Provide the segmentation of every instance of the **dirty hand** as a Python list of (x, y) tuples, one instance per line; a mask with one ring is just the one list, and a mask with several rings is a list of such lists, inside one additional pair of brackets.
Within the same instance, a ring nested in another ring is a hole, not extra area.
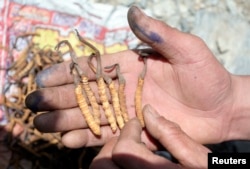
[(143, 143), (141, 137), (142, 129), (138, 120), (134, 118), (128, 122), (122, 130), (120, 136), (113, 138), (107, 142), (99, 153), (92, 162), (90, 169), (116, 169), (120, 168), (127, 169), (135, 169), (144, 168), (151, 169), (166, 168), (177, 169), (186, 168), (190, 168), (198, 169), (207, 168), (207, 160), (208, 156), (207, 154), (211, 151), (202, 145), (197, 143), (184, 133), (181, 129), (177, 124), (167, 120), (163, 117), (158, 114), (151, 106), (147, 105), (144, 109), (144, 113), (146, 129), (151, 137), (159, 141), (163, 147), (164, 147), (177, 159), (178, 163), (174, 163), (165, 158), (155, 154), (147, 148), (147, 145)]
[[(249, 139), (250, 131), (248, 130), (250, 126), (249, 119), (250, 95), (246, 95), (250, 85), (250, 77), (235, 76), (230, 74), (216, 59), (203, 41), (199, 38), (193, 35), (181, 32), (161, 22), (147, 16), (136, 7), (131, 7), (128, 13), (128, 20), (131, 28), (136, 36), (153, 48), (159, 54), (154, 54), (150, 55), (147, 62), (148, 68), (144, 84), (142, 102), (143, 105), (150, 103), (164, 117), (176, 123), (191, 137), (199, 143), (216, 143), (224, 140), (235, 139)], [(119, 134), (119, 131), (113, 134), (103, 114), (102, 123), (102, 137), (95, 137), (88, 128), (77, 105), (74, 92), (74, 86), (72, 77), (70, 73), (70, 62), (66, 62), (52, 66), (45, 70), (38, 75), (37, 81), (41, 88), (26, 97), (26, 104), (32, 111), (47, 111), (49, 112), (37, 116), (34, 121), (36, 127), (43, 132), (63, 132), (62, 140), (65, 145), (69, 147), (77, 147), (86, 146), (103, 145), (109, 138)], [(135, 116), (134, 103), (134, 95), (137, 83), (137, 79), (143, 67), (143, 63), (139, 61), (137, 52), (130, 50), (119, 52), (120, 53), (102, 55), (103, 67), (119, 63), (121, 68), (121, 72), (124, 76), (126, 80), (126, 93), (128, 110), (131, 118)], [(87, 65), (87, 58), (82, 56), (79, 61), (81, 67), (89, 76), (92, 81), (90, 82), (92, 89), (97, 90), (94, 74)], [(151, 142), (147, 135), (143, 132), (143, 141), (148, 144)], [(115, 77), (115, 70), (108, 75)], [(156, 148), (151, 143), (152, 149)]]

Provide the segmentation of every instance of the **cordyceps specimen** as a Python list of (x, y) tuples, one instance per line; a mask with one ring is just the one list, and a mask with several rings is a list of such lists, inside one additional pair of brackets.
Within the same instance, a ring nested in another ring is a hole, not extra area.
[[(105, 89), (106, 87), (105, 82), (106, 84), (107, 83), (111, 96), (113, 108), (115, 113), (116, 118), (119, 128), (122, 129), (124, 125), (124, 120), (122, 114), (119, 98), (119, 95), (117, 89), (115, 88), (115, 84), (113, 80), (109, 77), (107, 75), (103, 75), (103, 74), (97, 72), (97, 70), (96, 70), (91, 62), (92, 58), (95, 56), (97, 57), (97, 67), (101, 64), (98, 63), (99, 62), (102, 60), (99, 58), (100, 56), (95, 55), (91, 55), (88, 59), (88, 63), (91, 69), (95, 72), (97, 77), (100, 76), (103, 80), (104, 78), (105, 83), (103, 85), (105, 85)], [(97, 80), (98, 82), (98, 77)], [(110, 111), (112, 111), (111, 109)], [(101, 99), (101, 96), (100, 97)]]
[[(118, 129), (117, 128), (116, 120), (113, 113), (112, 108), (110, 104), (108, 99), (108, 95), (106, 89), (106, 85), (104, 81), (104, 77), (102, 73), (102, 67), (101, 62), (100, 53), (93, 45), (89, 43), (81, 37), (77, 30), (76, 32), (78, 37), (81, 42), (92, 49), (94, 52), (88, 59), (88, 63), (93, 72), (97, 73), (96, 74), (96, 78), (98, 87), (98, 91), (101, 103), (106, 117), (110, 125), (113, 132), (114, 132)], [(97, 68), (96, 68), (92, 65), (91, 61), (93, 57), (96, 57), (97, 63)], [(121, 121), (119, 116), (118, 115), (117, 120), (121, 127), (125, 124), (122, 124), (123, 120), (123, 118), (121, 123)], [(113, 81), (108, 78), (105, 79), (109, 81), (108, 83), (110, 83)], [(118, 102), (119, 104), (119, 99)], [(112, 94), (112, 91), (111, 92)]]
[[(70, 43), (66, 40), (59, 42), (56, 48), (58, 50), (62, 44), (66, 44), (69, 48), (72, 61), (71, 65), (70, 66), (71, 72), (74, 78), (75, 90), (76, 99), (82, 113), (85, 119), (87, 124), (94, 134), (99, 135), (101, 135), (100, 124), (100, 118), (99, 105), (98, 105), (95, 97), (94, 94), (89, 85), (88, 78), (83, 72), (78, 65), (76, 55)], [(94, 113), (94, 117), (92, 114), (90, 109), (88, 105), (88, 101), (89, 101), (92, 107)]]
[[(100, 99), (100, 103), (106, 117), (110, 126), (112, 131), (115, 132), (117, 129), (117, 124), (120, 130), (129, 119), (127, 107), (126, 105), (125, 88), (126, 81), (120, 71), (120, 65), (116, 64), (109, 66), (105, 67), (105, 69), (116, 69), (116, 75), (117, 73), (119, 87), (117, 89), (114, 82), (112, 78), (102, 72), (102, 68), (101, 57), (99, 50), (80, 36), (79, 32), (76, 29), (76, 34), (80, 42), (85, 46), (90, 48), (94, 52), (89, 56), (87, 61), (90, 69), (96, 74), (96, 81), (98, 88), (98, 94)], [(68, 46), (72, 62), (70, 65), (71, 74), (74, 76), (75, 92), (77, 102), (86, 121), (89, 127), (95, 135), (101, 135), (100, 122), (100, 108), (94, 93), (89, 85), (89, 80), (87, 76), (81, 69), (77, 61), (77, 57), (70, 43), (66, 40), (59, 42), (56, 47), (57, 51), (63, 43)], [(136, 115), (140, 122), (143, 127), (145, 126), (142, 111), (142, 93), (147, 67), (146, 61), (149, 54), (146, 50), (144, 54), (144, 51), (139, 50), (139, 54), (143, 61), (144, 67), (141, 73), (138, 78), (138, 82), (137, 87), (135, 93), (135, 109)], [(92, 60), (94, 57), (96, 60), (96, 66), (93, 65)], [(109, 92), (111, 96), (111, 102), (110, 104), (109, 97)]]
[(144, 119), (142, 111), (142, 94), (144, 82), (145, 74), (146, 76), (147, 66), (147, 56), (146, 58), (147, 54), (145, 53), (146, 54), (142, 53), (139, 53), (140, 57), (143, 59), (144, 65), (143, 71), (141, 73), (138, 78), (138, 82), (135, 94), (135, 108), (137, 117), (139, 120), (143, 128), (144, 127), (145, 127)]
[[(51, 49), (39, 48), (40, 45), (32, 42), (32, 37), (40, 35), (36, 33), (23, 33), (17, 37), (13, 44), (6, 48), (8, 56), (7, 60), (11, 61), (9, 65), (6, 61), (6, 67), (0, 69), (5, 71), (4, 87), (0, 97), (0, 108), (6, 113), (8, 122), (6, 126), (7, 137), (3, 140), (1, 140), (1, 144), (3, 144), (15, 155), (10, 159), (8, 168), (22, 168), (21, 163), (29, 157), (32, 156), (32, 164), (39, 166), (41, 165), (40, 159), (51, 159), (55, 157), (51, 154), (46, 152), (48, 149), (58, 147), (58, 151), (62, 147), (60, 133), (41, 133), (34, 127), (33, 120), (37, 113), (30, 111), (25, 105), (25, 97), (31, 92), (38, 89), (35, 79), (36, 75), (50, 65), (60, 63), (63, 61), (63, 55)], [(17, 126), (23, 130), (20, 135), (13, 137), (12, 134), (15, 133)], [(22, 43), (18, 43), (20, 39)], [(0, 154), (4, 152), (1, 150)], [(36, 168), (34, 165), (32, 168)]]
[(126, 102), (125, 89), (126, 82), (124, 77), (123, 76), (120, 71), (120, 66), (119, 64), (115, 64), (110, 66), (105, 67), (105, 69), (113, 69), (115, 66), (116, 70), (116, 73), (118, 77), (119, 86), (118, 91), (118, 92), (120, 107), (123, 119), (125, 123), (129, 121), (129, 119), (127, 107)]

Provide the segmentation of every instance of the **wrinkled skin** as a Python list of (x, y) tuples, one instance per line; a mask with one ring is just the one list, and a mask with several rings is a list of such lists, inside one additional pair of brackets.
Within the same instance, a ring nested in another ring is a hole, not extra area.
[(144, 168), (148, 169), (165, 168), (177, 169), (184, 168), (191, 168), (198, 169), (207, 168), (207, 153), (210, 152), (207, 148), (201, 145), (193, 140), (183, 132), (177, 124), (167, 120), (163, 117), (158, 114), (149, 104), (143, 110), (146, 128), (150, 136), (159, 141), (165, 148), (169, 150), (179, 163), (174, 163), (160, 156), (155, 154), (148, 149), (146, 145), (142, 143), (141, 136), (142, 129), (138, 120), (137, 119), (133, 119), (126, 124), (124, 128), (123, 128), (119, 137), (115, 137), (108, 141), (104, 146), (100, 152), (95, 158), (92, 162), (90, 169), (116, 169), (120, 168), (127, 169), (133, 169)]
[[(247, 85), (249, 86), (249, 77), (233, 76), (220, 64), (206, 45), (199, 37), (189, 34), (181, 32), (161, 22), (147, 16), (136, 7), (131, 7), (128, 13), (128, 21), (132, 30), (138, 38), (152, 47), (155, 52), (150, 54), (147, 62), (148, 67), (143, 90), (143, 105), (148, 104), (152, 105), (161, 116), (178, 124), (182, 130), (199, 143), (217, 143), (225, 140), (241, 138), (246, 139), (246, 132), (237, 132), (233, 130), (245, 130), (238, 124), (243, 119), (241, 113), (243, 109), (238, 108), (250, 103), (250, 97), (241, 98)], [(37, 116), (34, 121), (35, 126), (41, 131), (46, 132), (54, 132), (59, 131), (64, 133), (62, 139), (63, 143), (67, 146), (73, 148), (85, 146), (102, 145), (113, 136), (117, 136), (120, 132), (112, 133), (104, 116), (102, 118), (102, 137), (95, 137), (88, 128), (76, 103), (73, 89), (74, 89), (73, 80), (69, 69), (70, 61), (53, 66), (40, 73), (37, 78), (37, 82), (42, 88), (30, 94), (26, 99), (26, 105), (34, 111), (47, 111), (49, 112)], [(136, 87), (138, 77), (143, 67), (142, 61), (138, 60), (138, 52), (131, 50), (127, 50), (118, 53), (102, 55), (103, 67), (119, 63), (121, 68), (121, 72), (124, 76), (126, 80), (126, 91), (128, 111), (131, 118), (135, 116), (134, 103), (134, 94)], [(91, 71), (87, 65), (87, 58), (83, 57), (79, 59), (80, 67), (89, 75), (91, 87), (96, 91), (95, 75)], [(150, 149), (154, 150), (158, 147), (143, 130), (142, 133), (142, 139)], [(115, 70), (108, 75), (115, 77)], [(250, 110), (243, 106), (246, 110)]]

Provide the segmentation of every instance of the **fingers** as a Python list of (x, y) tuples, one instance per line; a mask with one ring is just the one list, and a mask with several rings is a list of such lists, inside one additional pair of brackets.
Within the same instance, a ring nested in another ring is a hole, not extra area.
[(71, 83), (73, 82), (73, 78), (71, 74), (70, 73), (70, 61), (66, 61), (58, 64), (52, 65), (52, 66), (45, 69), (37, 74), (36, 81), (37, 85), (40, 87), (45, 87), (54, 86), (58, 85)]
[[(76, 97), (74, 92), (75, 86), (74, 84), (69, 84), (55, 87), (43, 88), (35, 91), (31, 93), (26, 97), (25, 102), (26, 106), (34, 112), (43, 111), (47, 111), (59, 109), (66, 109), (78, 106), (76, 101)], [(95, 82), (89, 82), (90, 87), (94, 93), (96, 97), (97, 103), (100, 103), (100, 98), (99, 98), (97, 86)], [(111, 98), (110, 94), (108, 92), (108, 99), (110, 100)]]
[(43, 111), (47, 111), (52, 110), (69, 108), (77, 106), (76, 100), (75, 96), (74, 91), (75, 86), (72, 84), (71, 85), (67, 85), (49, 88), (37, 90), (31, 93), (26, 97), (25, 102), (26, 106), (34, 112)]
[(89, 147), (94, 146), (99, 146), (103, 145), (111, 138), (118, 135), (120, 131), (116, 131), (116, 133), (113, 133), (110, 127), (111, 126), (102, 126), (101, 129), (102, 136), (96, 136), (92, 133), (90, 129), (79, 129), (66, 132), (62, 135), (62, 142), (66, 147), (71, 148)]
[(111, 160), (112, 158), (112, 152), (113, 148), (117, 141), (117, 137), (113, 137), (115, 138), (110, 139), (110, 141), (107, 141), (109, 142), (105, 144), (99, 153), (93, 160), (91, 164), (90, 169), (101, 169), (99, 168), (106, 169), (119, 169), (119, 167)]
[(112, 159), (116, 164), (122, 168), (130, 169), (145, 168), (149, 169), (162, 168), (168, 167), (171, 168), (176, 168), (176, 166), (165, 159), (164, 158), (154, 154), (141, 142), (141, 137), (142, 129), (140, 124), (138, 120), (134, 118), (128, 122), (126, 124), (122, 130), (117, 142), (113, 150), (113, 154)]
[[(73, 130), (77, 129), (81, 129), (88, 128), (88, 126), (85, 120), (79, 107), (76, 107), (76, 108), (57, 110), (50, 112), (44, 113), (37, 115), (34, 119), (34, 124), (37, 129), (42, 132), (61, 132)], [(108, 123), (106, 119), (102, 110), (100, 110), (101, 112), (101, 125), (107, 125)]]
[(188, 168), (207, 168), (207, 156), (208, 152), (210, 152), (207, 148), (197, 143), (184, 133), (181, 129), (177, 124), (167, 120), (159, 115), (151, 106), (147, 105), (148, 106), (145, 106), (143, 111), (144, 113), (145, 122), (146, 128), (150, 135), (151, 135), (163, 145), (179, 162), (180, 163)]
[[(43, 87), (48, 87), (61, 85), (71, 83), (73, 82), (72, 74), (71, 76), (70, 71), (70, 65), (71, 61), (67, 61), (62, 63), (54, 65), (53, 66), (46, 69), (38, 74), (36, 80), (38, 86)], [(127, 72), (132, 68), (139, 65), (136, 61), (138, 57), (136, 53), (128, 50), (129, 51), (125, 51), (114, 54), (105, 55), (101, 56), (102, 60), (102, 63), (103, 67), (112, 65), (118, 63), (120, 64), (121, 72), (122, 73)], [(87, 61), (88, 57), (79, 57), (78, 62), (83, 71), (89, 78), (91, 80), (95, 79), (95, 75), (89, 67), (87, 63)], [(115, 71), (112, 71), (109, 75), (110, 77), (114, 77), (115, 75)], [(93, 61), (94, 65), (96, 65), (95, 62), (94, 64), (95, 60), (94, 58)], [(129, 63), (131, 64), (126, 64)]]
[(154, 110), (148, 105), (144, 107), (145, 122), (146, 128), (150, 134), (155, 138), (172, 153), (179, 162), (179, 164), (173, 163), (162, 157), (152, 153), (141, 141), (142, 128), (138, 120), (135, 118), (126, 123), (120, 134), (117, 141), (113, 140), (104, 146), (104, 147), (96, 159), (93, 161), (92, 166), (94, 168), (103, 168), (108, 167), (116, 169), (117, 168), (131, 169), (144, 168), (150, 169), (161, 168), (167, 168), (176, 169), (181, 167), (188, 168), (207, 168), (207, 154), (209, 151), (208, 149), (196, 143), (183, 132), (178, 125), (163, 118)]
[[(86, 122), (82, 120), (78, 120), (82, 118), (84, 118), (83, 117), (79, 109), (80, 108), (72, 108), (74, 109), (66, 110), (61, 110), (50, 112), (40, 114), (35, 117), (33, 122), (36, 128), (40, 131), (45, 133), (48, 132), (60, 132), (65, 131), (82, 128), (87, 126)], [(74, 121), (74, 123), (71, 122)]]
[[(68, 147), (96, 146), (105, 144), (106, 141), (112, 136), (120, 134), (118, 129), (115, 134), (111, 130), (107, 120), (102, 111), (101, 114), (102, 137), (96, 137), (88, 128), (87, 124), (79, 108), (70, 108), (72, 109), (57, 110), (50, 112), (40, 114), (36, 116), (34, 120), (34, 124), (37, 129), (42, 132), (64, 132), (63, 139), (64, 137), (64, 145)], [(156, 150), (157, 148), (155, 143), (148, 139), (148, 134), (143, 131), (141, 136), (143, 141), (147, 146), (150, 150)], [(76, 143), (71, 142), (71, 136), (78, 138), (78, 133), (83, 137), (79, 140), (75, 139)]]
[(134, 118), (134, 119), (131, 120), (126, 124), (122, 130), (118, 140), (119, 142), (119, 143), (123, 141), (125, 142), (130, 141), (135, 142), (141, 144), (141, 140), (142, 128), (140, 124), (139, 122), (138, 124), (138, 120)]
[(205, 50), (204, 49), (209, 51), (207, 47), (203, 41), (199, 38), (193, 35), (188, 34), (177, 30), (160, 21), (147, 16), (136, 6), (132, 6), (128, 12), (128, 21), (131, 28), (135, 35), (144, 42), (147, 43), (158, 52), (164, 56), (172, 63), (178, 64), (183, 63), (196, 62), (202, 60), (207, 57), (214, 56), (210, 53), (205, 55), (201, 52)]

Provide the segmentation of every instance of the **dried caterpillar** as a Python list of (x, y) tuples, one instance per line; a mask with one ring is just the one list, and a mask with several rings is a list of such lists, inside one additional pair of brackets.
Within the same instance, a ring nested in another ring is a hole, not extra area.
[(118, 95), (119, 105), (121, 112), (124, 122), (124, 123), (128, 122), (129, 118), (127, 108), (126, 101), (126, 97), (124, 92), (125, 88), (125, 84), (126, 82), (120, 71), (120, 67), (119, 64), (115, 64), (110, 66), (105, 67), (105, 69), (114, 69), (112, 68), (116, 67), (116, 73), (118, 77), (119, 86), (118, 89)]
[(76, 84), (75, 93), (77, 100), (77, 102), (86, 121), (86, 122), (90, 128), (93, 133), (97, 135), (101, 135), (100, 125), (98, 124), (97, 124), (90, 111), (88, 105), (86, 98), (85, 99), (83, 92), (82, 94), (83, 90), (81, 84), (78, 84), (77, 86)]
[(137, 86), (135, 93), (135, 107), (137, 118), (138, 118), (140, 122), (142, 127), (145, 127), (144, 118), (142, 111), (142, 92), (144, 83), (144, 79), (146, 74), (147, 68), (146, 59), (147, 61), (146, 57), (143, 57), (144, 66), (143, 70), (139, 76)]
[[(90, 69), (95, 73), (96, 77), (96, 81), (98, 89), (98, 94), (100, 99), (100, 103), (103, 110), (106, 118), (113, 132), (116, 132), (118, 126), (121, 130), (124, 125), (129, 119), (128, 112), (126, 104), (125, 88), (126, 82), (120, 71), (120, 67), (118, 63), (111, 66), (105, 67), (105, 69), (116, 68), (116, 73), (118, 78), (119, 86), (117, 89), (114, 82), (108, 75), (103, 74), (102, 70), (102, 66), (100, 53), (93, 45), (89, 43), (81, 37), (78, 31), (76, 29), (76, 34), (80, 42), (93, 50), (93, 54), (88, 57), (88, 64)], [(101, 116), (100, 111), (100, 107), (98, 103), (95, 95), (89, 85), (89, 79), (83, 72), (79, 66), (77, 62), (76, 55), (72, 47), (68, 41), (61, 41), (57, 46), (57, 48), (64, 43), (69, 46), (70, 55), (72, 60), (72, 62), (70, 66), (71, 72), (74, 77), (75, 89), (75, 93), (77, 102), (88, 125), (92, 132), (97, 135), (101, 135), (100, 124), (100, 118)], [(134, 99), (136, 116), (137, 116), (143, 128), (145, 126), (144, 121), (142, 110), (142, 95), (144, 83), (144, 79), (146, 74), (147, 68), (146, 60), (147, 53), (139, 53), (140, 57), (142, 57), (144, 65), (143, 69), (141, 73), (138, 78), (137, 87), (136, 87)], [(97, 63), (96, 68), (92, 63), (92, 59), (95, 57)], [(109, 90), (111, 97), (111, 103), (110, 103), (108, 95)], [(88, 103), (89, 103), (91, 107), (90, 109)], [(92, 108), (93, 113), (90, 112)]]
[(97, 102), (96, 98), (94, 94), (94, 93), (90, 87), (88, 82), (88, 78), (86, 76), (82, 76), (81, 79), (83, 89), (84, 87), (84, 91), (85, 91), (90, 103), (90, 104), (92, 107), (94, 119), (95, 119), (96, 123), (100, 125), (101, 122), (100, 121), (101, 115), (99, 105)]
[[(88, 64), (89, 66), (96, 74), (98, 89), (98, 91), (101, 103), (105, 113), (105, 115), (110, 125), (113, 132), (115, 132), (117, 129), (116, 119), (115, 118), (112, 109), (108, 100), (108, 98), (106, 88), (106, 83), (105, 85), (104, 79), (102, 75), (101, 62), (99, 53), (96, 55), (92, 54), (94, 55), (89, 56), (88, 60)], [(94, 56), (96, 56), (97, 62), (97, 67), (96, 70), (91, 62), (91, 61)]]
[[(59, 42), (55, 49), (59, 49), (62, 44), (64, 44), (68, 45), (70, 51), (70, 55), (72, 60), (72, 62), (70, 66), (71, 72), (72, 73), (74, 77), (75, 89), (75, 93), (78, 105), (86, 121), (86, 122), (93, 133), (97, 135), (101, 135), (100, 124), (100, 116), (99, 107), (96, 100), (92, 90), (91, 89), (89, 85), (87, 76), (83, 74), (83, 72), (78, 65), (75, 52), (74, 51), (70, 43), (66, 40)], [(91, 113), (88, 105), (88, 100), (93, 108), (94, 116)]]

